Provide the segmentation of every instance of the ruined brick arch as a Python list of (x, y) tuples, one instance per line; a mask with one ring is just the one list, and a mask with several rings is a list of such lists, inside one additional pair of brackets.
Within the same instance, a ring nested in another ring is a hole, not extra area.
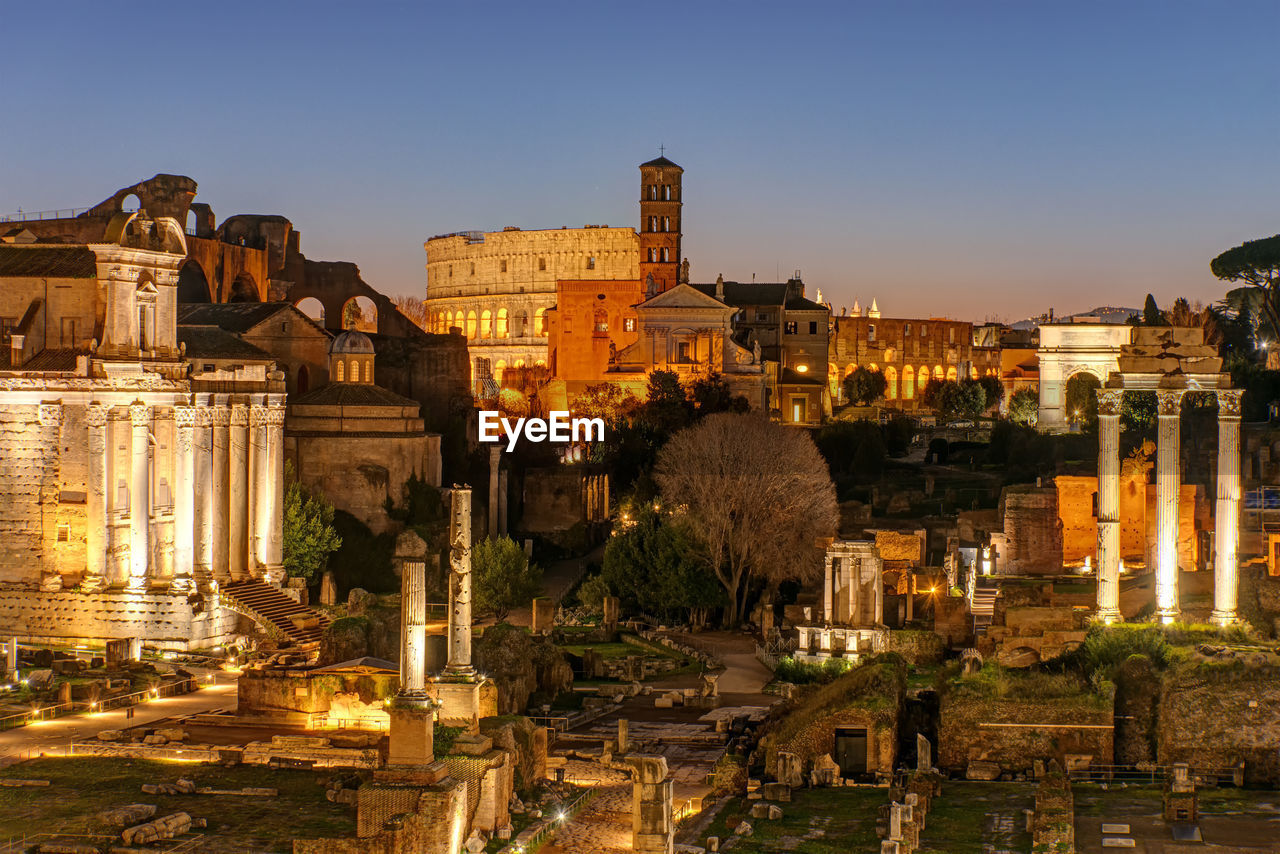
[(294, 307), (311, 319), (324, 326), (326, 315), (325, 307), (321, 301), (314, 297), (305, 297), (294, 302)]
[[(378, 332), (380, 318), (384, 309), (366, 294), (354, 294), (343, 301), (337, 317), (339, 328), (354, 328), (363, 332)], [(359, 314), (352, 323), (348, 324), (348, 314), (353, 308), (358, 309)], [(330, 317), (327, 305), (325, 312), (326, 323)]]
[(199, 262), (189, 257), (180, 268), (177, 286), (177, 298), (179, 303), (207, 303), (212, 302), (214, 296), (207, 275)]
[(262, 302), (258, 285), (248, 273), (240, 273), (232, 283), (226, 295), (226, 302), (230, 303), (245, 302)]
[[(285, 299), (298, 307), (309, 298), (317, 301), (322, 308), (323, 326), (332, 332), (343, 331), (344, 308), (348, 302), (359, 297), (366, 297), (372, 303), (376, 320), (376, 333), (386, 335), (404, 335), (406, 327), (413, 323), (399, 313), (391, 299), (354, 277), (350, 281), (344, 276), (322, 274), (329, 271), (325, 270), (312, 281), (300, 282), (290, 287)], [(344, 265), (351, 267), (354, 271), (354, 265)]]

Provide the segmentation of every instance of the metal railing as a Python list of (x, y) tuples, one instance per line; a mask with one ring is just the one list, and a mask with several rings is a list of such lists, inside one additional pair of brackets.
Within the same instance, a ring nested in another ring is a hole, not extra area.
[(81, 208), (61, 209), (29, 212), (21, 211), (0, 216), (0, 222), (17, 222), (73, 218), (92, 209), (88, 207)]
[(90, 712), (102, 712), (141, 704), (150, 700), (190, 693), (199, 688), (199, 680), (193, 678), (158, 685), (149, 689), (111, 697), (98, 701), (77, 701), (36, 708), (26, 712), (0, 717), (0, 732), (77, 713)]
[[(1173, 775), (1173, 765), (1152, 765), (1143, 767), (1120, 765), (1107, 765), (1095, 764), (1086, 767), (1071, 769), (1068, 773), (1068, 778), (1073, 781), (1102, 783), (1119, 782), (1160, 784)], [(1243, 785), (1243, 766), (1235, 767), (1207, 768), (1190, 767), (1187, 776), (1204, 784), (1215, 786), (1227, 784)]]
[(594, 785), (560, 810), (558, 815), (545, 822), (541, 828), (525, 841), (518, 843), (514, 841), (501, 849), (500, 854), (535, 854), (548, 840), (550, 836), (574, 818), (595, 798), (598, 788)]

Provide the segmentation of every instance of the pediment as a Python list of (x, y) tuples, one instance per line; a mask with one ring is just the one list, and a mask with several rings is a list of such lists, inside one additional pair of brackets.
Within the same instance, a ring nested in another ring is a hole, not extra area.
[(715, 309), (733, 311), (728, 305), (686, 284), (681, 283), (638, 305), (637, 309), (662, 309), (685, 308)]

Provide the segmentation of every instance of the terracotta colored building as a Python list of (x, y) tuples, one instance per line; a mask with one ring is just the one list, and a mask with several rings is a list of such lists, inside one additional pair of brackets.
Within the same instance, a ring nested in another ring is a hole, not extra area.
[(571, 397), (591, 385), (606, 381), (611, 359), (638, 339), (638, 316), (635, 307), (645, 299), (642, 281), (560, 281), (557, 286), (557, 305), (548, 312), (548, 362), (552, 377), (564, 381), (566, 393)]

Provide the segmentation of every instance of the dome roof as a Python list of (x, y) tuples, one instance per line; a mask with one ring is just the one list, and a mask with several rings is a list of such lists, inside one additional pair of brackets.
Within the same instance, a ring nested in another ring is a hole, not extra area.
[(369, 336), (357, 330), (351, 329), (342, 332), (335, 337), (329, 349), (329, 354), (374, 354), (374, 348)]

